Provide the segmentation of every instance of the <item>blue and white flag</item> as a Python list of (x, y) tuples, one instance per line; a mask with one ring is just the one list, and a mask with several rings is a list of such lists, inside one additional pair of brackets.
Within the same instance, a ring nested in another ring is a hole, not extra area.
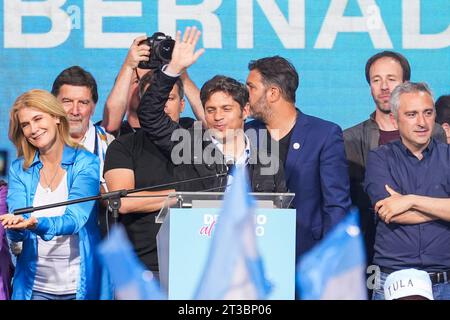
[(153, 276), (152, 272), (147, 270), (136, 255), (122, 225), (114, 225), (111, 230), (109, 238), (103, 241), (99, 246), (99, 256), (110, 274), (113, 285), (115, 289), (115, 297), (119, 300), (158, 300), (165, 299), (165, 296), (161, 293), (158, 282)]
[(358, 212), (354, 209), (350, 213), (343, 221), (339, 224), (316, 246), (302, 257), (297, 267), (297, 287), (299, 291), (301, 299), (306, 300), (363, 300), (367, 299), (367, 293), (365, 275), (366, 262), (363, 241), (359, 226)]
[(218, 223), (213, 236), (208, 258), (203, 274), (198, 285), (194, 299), (208, 300), (213, 299), (218, 300), (241, 299), (265, 299), (271, 290), (271, 286), (265, 277), (263, 263), (257, 249), (255, 232), (254, 211), (256, 207), (254, 198), (250, 195), (245, 166), (236, 166), (233, 175), (233, 182), (226, 192)]

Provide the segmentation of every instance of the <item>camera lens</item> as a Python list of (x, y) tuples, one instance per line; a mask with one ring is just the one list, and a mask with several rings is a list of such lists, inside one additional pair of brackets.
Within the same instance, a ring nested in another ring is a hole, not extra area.
[(159, 51), (158, 54), (163, 60), (167, 60), (167, 61), (171, 59), (172, 53), (174, 46), (175, 43), (174, 40), (170, 39), (167, 40), (163, 40), (158, 47)]

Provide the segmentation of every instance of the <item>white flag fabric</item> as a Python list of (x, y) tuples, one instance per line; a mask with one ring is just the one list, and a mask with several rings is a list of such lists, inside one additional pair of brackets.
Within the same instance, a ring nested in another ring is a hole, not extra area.
[(165, 295), (160, 290), (158, 281), (154, 278), (152, 273), (148, 271), (136, 255), (122, 225), (114, 225), (111, 230), (109, 238), (104, 240), (99, 246), (98, 251), (102, 261), (108, 270), (115, 290), (115, 298), (118, 300), (158, 300), (165, 299)]
[(232, 184), (227, 190), (213, 237), (207, 262), (195, 294), (194, 299), (206, 300), (265, 299), (271, 290), (271, 286), (265, 277), (262, 259), (257, 250), (254, 218), (255, 202), (252, 196), (248, 194), (249, 190), (245, 166), (236, 166), (234, 171)]
[(339, 224), (316, 246), (308, 252), (300, 259), (297, 269), (297, 287), (300, 294), (300, 298), (306, 300), (367, 300), (367, 292), (365, 276), (366, 262), (363, 241), (359, 226), (358, 212), (354, 208), (340, 224)]

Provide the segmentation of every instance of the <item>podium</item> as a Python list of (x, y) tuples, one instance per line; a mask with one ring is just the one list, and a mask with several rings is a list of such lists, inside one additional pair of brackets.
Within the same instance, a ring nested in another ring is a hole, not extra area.
[[(177, 192), (169, 195), (165, 204), (156, 218), (156, 222), (162, 224), (157, 237), (158, 256), (161, 286), (168, 294), (168, 300), (188, 300), (193, 298), (208, 258), (212, 238), (216, 224), (220, 224), (219, 214), (222, 205), (223, 193), (215, 192)], [(255, 232), (258, 249), (263, 260), (266, 276), (272, 285), (272, 290), (267, 299), (276, 300), (286, 300), (295, 299), (295, 253), (296, 211), (289, 208), (294, 197), (294, 193), (251, 193), (256, 200), (257, 208), (255, 212)]]

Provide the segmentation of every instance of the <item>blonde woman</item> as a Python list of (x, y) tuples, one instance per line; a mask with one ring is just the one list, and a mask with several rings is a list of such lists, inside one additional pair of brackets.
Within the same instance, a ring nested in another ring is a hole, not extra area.
[[(13, 299), (54, 300), (89, 299), (106, 299), (111, 298), (107, 276), (102, 271), (95, 254), (97, 244), (100, 240), (94, 201), (36, 211), (32, 213), (16, 216), (10, 214), (1, 216), (0, 220), (12, 241), (23, 241), (22, 253), (18, 257), (13, 284)], [(49, 92), (41, 90), (31, 90), (18, 97), (10, 112), (9, 138), (15, 144), (19, 158), (12, 163), (9, 172), (9, 185), (7, 201), (10, 212), (23, 207), (38, 206), (95, 195), (99, 194), (99, 158), (80, 147), (69, 137), (69, 123), (62, 105)]]

